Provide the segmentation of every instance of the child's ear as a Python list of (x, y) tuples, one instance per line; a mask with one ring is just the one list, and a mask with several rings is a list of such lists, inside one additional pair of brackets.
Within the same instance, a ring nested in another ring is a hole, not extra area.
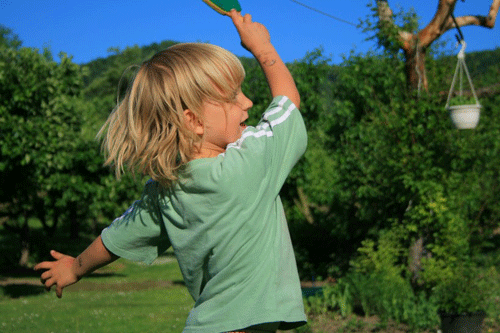
[(185, 110), (184, 111), (184, 117), (186, 124), (190, 130), (191, 129), (195, 134), (199, 135), (203, 135), (204, 131), (203, 124), (199, 118), (191, 110), (187, 109)]

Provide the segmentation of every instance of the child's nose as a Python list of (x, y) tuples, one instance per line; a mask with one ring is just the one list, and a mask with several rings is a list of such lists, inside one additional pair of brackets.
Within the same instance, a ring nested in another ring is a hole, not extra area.
[(242, 105), (244, 110), (247, 111), (253, 106), (253, 102), (245, 95), (243, 95), (243, 101)]

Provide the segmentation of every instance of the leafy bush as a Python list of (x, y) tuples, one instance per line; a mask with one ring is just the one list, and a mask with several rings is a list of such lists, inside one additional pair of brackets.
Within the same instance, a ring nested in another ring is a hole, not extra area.
[(494, 310), (493, 308), (495, 303), (494, 298), (498, 297), (498, 287), (499, 275), (495, 268), (491, 267), (487, 269), (480, 268), (471, 263), (460, 263), (451, 270), (451, 274), (438, 283), (434, 286), (433, 295), (435, 297), (438, 307), (441, 312), (454, 314), (471, 313), (482, 311)]
[(366, 274), (353, 271), (334, 285), (326, 285), (321, 294), (306, 298), (304, 302), (306, 312), (310, 315), (319, 315), (334, 311), (339, 313), (345, 318), (355, 312), (368, 316), (375, 315), (379, 316), (382, 322), (386, 322), (390, 320), (408, 325), (411, 330), (423, 330), (436, 327), (439, 323), (437, 312), (438, 307), (435, 300), (429, 297), (423, 292), (415, 294), (409, 282), (400, 276), (384, 271), (380, 271), (370, 274)]
[(350, 290), (350, 285), (342, 280), (339, 280), (335, 285), (325, 285), (319, 295), (311, 296), (306, 298), (304, 303), (307, 314), (323, 314), (331, 311), (340, 312), (343, 318), (353, 313), (353, 302)]
[(476, 103), (476, 99), (472, 96), (456, 96), (452, 98), (451, 98), (449, 102), (449, 105), (453, 106), (454, 105), (475, 105)]
[(409, 281), (396, 274), (382, 270), (368, 274), (363, 274), (356, 272), (349, 274), (347, 278), (348, 282), (352, 287), (353, 306), (360, 307), (364, 314), (369, 315), (377, 315), (384, 321), (391, 319), (397, 322), (407, 324), (410, 328), (419, 330), (433, 328), (439, 323), (435, 301), (422, 292), (415, 294)]

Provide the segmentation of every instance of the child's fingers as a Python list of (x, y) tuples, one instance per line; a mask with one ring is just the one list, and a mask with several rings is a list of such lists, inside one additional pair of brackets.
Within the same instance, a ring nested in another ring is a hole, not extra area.
[(36, 271), (40, 270), (44, 270), (52, 268), (53, 264), (53, 262), (47, 261), (39, 263), (38, 264), (34, 266), (34, 270)]
[(54, 259), (58, 260), (62, 258), (63, 256), (64, 258), (64, 254), (58, 252), (54, 250), (51, 250), (50, 253)]
[(229, 13), (229, 15), (232, 19), (233, 23), (236, 27), (241, 26), (239, 25), (243, 22), (243, 18), (240, 12), (239, 12), (234, 9), (232, 9)]
[(55, 284), (56, 284), (56, 283), (55, 279), (51, 277), (51, 278), (47, 280), (43, 283), (45, 287), (46, 290), (49, 291), (50, 291), (51, 287)]
[(58, 285), (56, 287), (56, 294), (58, 298), (62, 298), (62, 295), (63, 287)]
[(243, 17), (243, 22), (246, 23), (252, 23), (252, 17), (251, 15), (247, 13), (247, 15), (246, 13)]
[(47, 271), (43, 273), (42, 273), (40, 277), (40, 278), (42, 281), (42, 283), (47, 280), (52, 277), (52, 273), (51, 271)]

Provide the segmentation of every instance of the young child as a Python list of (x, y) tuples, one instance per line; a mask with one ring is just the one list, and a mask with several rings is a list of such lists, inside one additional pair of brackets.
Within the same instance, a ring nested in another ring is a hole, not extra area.
[(196, 302), (188, 317), (184, 332), (273, 332), (302, 326), (306, 320), (296, 264), (279, 192), (287, 176), (305, 150), (307, 137), (304, 124), (298, 109), (300, 98), (292, 77), (271, 43), (269, 33), (264, 26), (233, 10), (230, 14), (244, 47), (256, 57), (266, 76), (274, 99), (256, 127), (245, 126), (252, 103), (240, 89), (245, 74), (242, 65), (233, 54), (216, 46), (204, 44), (179, 44), (171, 47), (142, 64), (127, 95), (107, 121), (104, 146), (108, 153), (107, 163), (114, 163), (118, 177), (125, 167), (148, 173), (153, 179), (146, 184), (142, 197), (108, 227), (85, 251), (75, 258), (51, 250), (55, 261), (40, 262), (34, 269), (44, 271), (40, 278), (48, 290), (55, 285), (57, 297), (61, 297), (63, 288), (77, 282), (80, 278), (120, 257), (150, 263), (170, 246), (174, 248), (187, 288)]

